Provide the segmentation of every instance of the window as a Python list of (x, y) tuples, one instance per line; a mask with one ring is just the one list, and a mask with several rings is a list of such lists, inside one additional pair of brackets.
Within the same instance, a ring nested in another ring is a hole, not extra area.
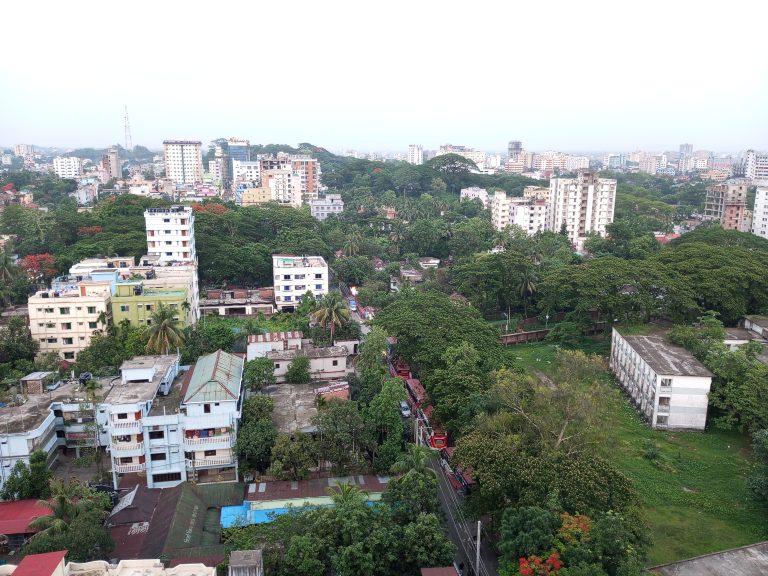
[(149, 434), (149, 439), (152, 440), (163, 439), (164, 437), (164, 431), (160, 430), (162, 431), (150, 431)]
[(151, 454), (150, 455), (150, 460), (153, 461), (164, 461), (168, 458), (167, 457), (165, 453), (159, 453), (153, 454), (155, 453)]
[(210, 413), (211, 411), (211, 405), (209, 404), (204, 404), (204, 413)]
[(64, 355), (64, 359), (67, 360), (74, 360), (75, 358), (75, 353), (73, 352), (65, 352)]
[(63, 338), (63, 344), (68, 345), (72, 345), (73, 343), (73, 338)]
[(152, 475), (153, 482), (157, 483), (166, 482), (181, 481), (181, 475), (180, 471), (175, 473), (158, 474)]
[(281, 364), (277, 363), (273, 366), (275, 366), (275, 369), (280, 369), (280, 365)]
[(59, 313), (62, 315), (68, 315), (70, 312), (70, 308), (68, 307), (63, 307), (59, 308)]
[(120, 307), (120, 311), (123, 312), (129, 312), (130, 310), (130, 306), (128, 305), (121, 305)]
[(87, 307), (87, 313), (91, 314), (95, 314), (96, 312), (96, 307), (94, 306), (91, 306)]
[(57, 343), (57, 338), (48, 338), (47, 341), (47, 343), (54, 344), (52, 343)]
[(204, 452), (204, 456), (207, 457), (212, 456), (216, 456), (216, 450), (207, 450)]
[(116, 415), (118, 420), (127, 420), (128, 413), (119, 413)]
[(315, 279), (322, 279), (323, 277), (323, 275), (321, 274), (315, 274)]
[(164, 218), (163, 221), (165, 223), (170, 223), (170, 218)]
[(88, 325), (89, 329), (97, 329), (97, 322), (88, 322)]
[(133, 463), (133, 458), (131, 457), (121, 457), (120, 459), (120, 463), (123, 464), (128, 464)]
[(670, 378), (662, 378), (661, 381), (661, 386), (666, 387), (671, 386), (672, 384), (672, 379)]
[(332, 363), (333, 366), (338, 366), (338, 360), (333, 360)]
[(316, 290), (322, 290), (323, 287), (322, 284), (316, 284), (315, 287)]

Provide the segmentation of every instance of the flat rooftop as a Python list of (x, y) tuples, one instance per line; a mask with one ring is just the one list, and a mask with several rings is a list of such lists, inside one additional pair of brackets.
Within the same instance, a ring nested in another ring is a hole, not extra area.
[(711, 377), (712, 373), (687, 350), (670, 342), (663, 333), (657, 334), (629, 336), (622, 336), (627, 342), (647, 363), (657, 374), (662, 375), (693, 376), (698, 377)]
[(152, 381), (129, 381), (124, 385), (121, 380), (117, 380), (105, 396), (103, 402), (114, 404), (128, 404), (152, 400), (155, 396), (162, 380), (168, 370), (179, 358), (174, 355), (162, 356), (138, 356), (124, 362), (120, 367), (121, 372), (126, 370), (155, 368), (155, 372)]
[(760, 576), (768, 574), (768, 542), (762, 542), (757, 544), (710, 554), (647, 569), (649, 573), (664, 576)]
[(329, 496), (329, 491), (342, 484), (353, 485), (368, 493), (381, 493), (385, 491), (390, 481), (390, 477), (385, 475), (378, 476), (369, 474), (341, 477), (319, 478), (306, 480), (292, 481), (274, 481), (249, 484), (246, 491), (246, 501), (255, 501), (289, 500), (297, 498), (318, 497)]
[(311, 421), (317, 413), (316, 396), (314, 389), (316, 385), (311, 383), (298, 385), (284, 383), (270, 386), (263, 388), (262, 392), (274, 399), (274, 407), (272, 419), (279, 433), (311, 432), (315, 429)]
[(768, 329), (768, 316), (764, 315), (749, 315), (744, 317), (765, 329)]
[(272, 257), (273, 261), (273, 268), (287, 268), (310, 267), (327, 267), (327, 264), (323, 257), (319, 256), (302, 256), (278, 254), (274, 254)]
[(167, 395), (157, 394), (153, 402), (150, 410), (147, 416), (156, 416), (171, 415), (177, 413), (180, 409), (181, 403), (183, 396), (181, 393), (183, 382), (189, 372), (180, 372), (174, 381)]
[(313, 347), (303, 348), (299, 350), (289, 350), (271, 351), (266, 353), (266, 357), (272, 360), (291, 360), (299, 356), (305, 356), (309, 358), (318, 358), (339, 357), (348, 356), (347, 348), (342, 346), (332, 346), (330, 347)]

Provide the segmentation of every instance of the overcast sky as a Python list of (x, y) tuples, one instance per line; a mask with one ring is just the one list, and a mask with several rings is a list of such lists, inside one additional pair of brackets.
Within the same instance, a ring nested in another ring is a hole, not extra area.
[(3, 53), (0, 59), (0, 144), (30, 143), (42, 146), (102, 147), (124, 141), (124, 106), (128, 107), (133, 143), (158, 149), (164, 139), (197, 139), (206, 143), (217, 137), (242, 136), (254, 143), (313, 143), (334, 150), (405, 150), (410, 142), (432, 149), (446, 142), (488, 150), (505, 150), (508, 140), (521, 140), (527, 150), (676, 150), (680, 143), (691, 142), (695, 148), (737, 152), (745, 148), (768, 149), (768, 53), (759, 2), (618, 1), (383, 1), (198, 2), (194, 1), (65, 2), (47, 1), (4, 2), (0, 7)]

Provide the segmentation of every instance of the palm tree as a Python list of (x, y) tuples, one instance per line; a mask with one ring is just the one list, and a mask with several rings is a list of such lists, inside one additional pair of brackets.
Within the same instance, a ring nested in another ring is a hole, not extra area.
[(11, 288), (11, 284), (17, 273), (17, 269), (14, 265), (7, 251), (0, 251), (0, 303), (4, 306), (12, 303), (13, 299), (13, 292)]
[(310, 315), (313, 321), (317, 322), (322, 326), (330, 329), (330, 334), (331, 342), (333, 345), (335, 328), (336, 326), (340, 327), (348, 322), (350, 318), (350, 311), (344, 302), (341, 296), (338, 292), (330, 292), (321, 299), (317, 301), (315, 309)]
[(355, 228), (351, 232), (346, 238), (344, 246), (344, 254), (347, 256), (354, 256), (360, 253), (360, 247), (363, 242), (363, 236), (359, 230)]
[(151, 317), (151, 322), (148, 329), (149, 337), (147, 345), (147, 350), (158, 354), (167, 354), (170, 348), (183, 344), (185, 336), (178, 319), (175, 316), (173, 310), (161, 303)]
[(353, 485), (346, 483), (341, 483), (335, 488), (328, 488), (328, 493), (335, 506), (341, 506), (359, 504), (365, 503), (368, 493)]
[(186, 299), (181, 305), (181, 309), (183, 310), (185, 314), (185, 318), (188, 318), (191, 309), (191, 305)]
[(536, 291), (536, 284), (537, 280), (534, 269), (526, 266), (521, 272), (519, 284), (520, 295), (523, 301), (525, 318), (527, 315), (527, 306), (530, 298)]
[(401, 243), (405, 240), (405, 227), (404, 223), (400, 220), (395, 220), (392, 224), (390, 233), (389, 234), (389, 239), (394, 245), (396, 249), (396, 253), (399, 254), (400, 252), (400, 247)]
[(391, 468), (392, 472), (398, 474), (404, 474), (412, 470), (419, 472), (424, 472), (428, 470), (435, 472), (428, 466), (432, 455), (432, 451), (426, 447), (415, 444), (409, 444), (406, 452), (401, 454)]
[(50, 500), (38, 500), (37, 505), (50, 510), (53, 514), (36, 518), (29, 524), (29, 528), (37, 532), (34, 537), (38, 537), (42, 534), (59, 534), (67, 531), (71, 523), (80, 513), (93, 508), (94, 504), (90, 499), (84, 485), (75, 478), (66, 483), (53, 477), (50, 481), (51, 496)]

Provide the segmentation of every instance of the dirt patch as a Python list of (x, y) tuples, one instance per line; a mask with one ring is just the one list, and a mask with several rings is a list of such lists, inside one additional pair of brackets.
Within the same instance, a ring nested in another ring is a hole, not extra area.
[(683, 491), (684, 491), (688, 493), (698, 493), (699, 491), (700, 490), (693, 488), (684, 486), (682, 487)]

